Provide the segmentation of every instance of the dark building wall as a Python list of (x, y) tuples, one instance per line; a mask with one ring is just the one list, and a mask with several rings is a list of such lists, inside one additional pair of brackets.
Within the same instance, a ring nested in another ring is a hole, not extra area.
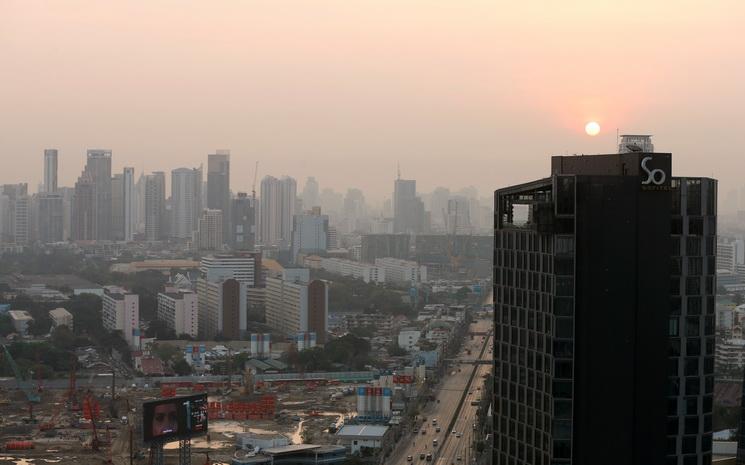
[(369, 235), (363, 235), (361, 239), (361, 258), (363, 262), (374, 263), (376, 258), (383, 258), (390, 257), (402, 259), (409, 259), (410, 251), (410, 236), (407, 234), (373, 234)]
[[(575, 350), (574, 457), (577, 464), (594, 464), (598, 456), (613, 457), (618, 464), (665, 463), (665, 415), (667, 337), (670, 233), (670, 196), (668, 192), (641, 192), (638, 177), (577, 177)], [(602, 437), (615, 438), (611, 441), (601, 441)]]
[(234, 279), (228, 279), (222, 284), (223, 288), (222, 298), (223, 300), (223, 316), (222, 325), (223, 323), (222, 333), (224, 337), (230, 340), (236, 340), (240, 339), (240, 288), (240, 283)]
[(312, 280), (308, 286), (308, 328), (310, 332), (315, 332), (318, 344), (325, 344), (327, 337), (326, 333), (327, 319), (327, 286), (325, 282), (320, 280)]

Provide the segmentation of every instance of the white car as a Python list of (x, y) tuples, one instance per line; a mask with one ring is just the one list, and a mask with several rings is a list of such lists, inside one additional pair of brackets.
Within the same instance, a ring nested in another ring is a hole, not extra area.
[(457, 434), (457, 432), (454, 428), (454, 430), (452, 430), (452, 434)]

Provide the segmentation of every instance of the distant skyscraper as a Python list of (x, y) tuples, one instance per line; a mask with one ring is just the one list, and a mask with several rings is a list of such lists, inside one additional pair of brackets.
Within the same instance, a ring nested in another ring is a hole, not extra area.
[(278, 246), (285, 249), (289, 249), (292, 237), (292, 220), (295, 212), (296, 200), (296, 181), (290, 177), (275, 178), (271, 176), (266, 176), (261, 183), (260, 214), (260, 235), (262, 244), (266, 246)]
[(74, 194), (72, 201), (71, 238), (78, 241), (91, 241), (97, 238), (96, 234), (95, 195), (96, 190), (92, 175), (89, 171), (84, 171), (76, 182)]
[(328, 249), (329, 223), (329, 219), (327, 215), (322, 215), (320, 207), (316, 207), (309, 211), (294, 215), (293, 222), (292, 245), (292, 257), (295, 261), (299, 253), (312, 254), (322, 254)]
[(212, 154), (208, 155), (208, 170), (207, 187), (208, 191), (207, 200), (207, 208), (221, 210), (223, 213), (223, 243), (228, 243), (230, 215), (230, 152), (227, 150), (218, 150), (216, 154)]
[(118, 173), (113, 175), (111, 183), (112, 187), (112, 239), (118, 241), (124, 240), (124, 177), (122, 173)]
[(221, 250), (223, 242), (223, 233), (222, 228), (223, 224), (222, 217), (222, 210), (204, 209), (199, 220), (198, 229), (195, 235), (194, 246), (200, 250)]
[(245, 193), (239, 192), (236, 198), (232, 200), (231, 212), (232, 216), (231, 226), (232, 230), (230, 236), (230, 246), (235, 250), (253, 250), (255, 246), (255, 215), (254, 200)]
[(422, 201), (416, 195), (416, 180), (405, 180), (400, 178), (395, 180), (394, 185), (394, 195), (393, 199), (394, 217), (394, 232), (399, 233), (422, 233), (425, 229), (425, 211)]
[(2, 225), (2, 238), (0, 242), (22, 245), (27, 244), (29, 239), (29, 227), (30, 219), (29, 215), (30, 201), (28, 194), (28, 188), (26, 183), (20, 184), (8, 184), (0, 186), (0, 196), (4, 197), (4, 202)]
[(303, 191), (302, 196), (303, 205), (306, 210), (309, 210), (316, 206), (321, 206), (319, 194), (319, 187), (318, 183), (314, 177), (308, 177), (305, 184)]
[(46, 149), (44, 152), (44, 180), (43, 189), (45, 193), (53, 193), (57, 191), (58, 154), (57, 149)]
[(165, 200), (165, 174), (162, 172), (154, 172), (150, 175), (146, 176), (145, 181), (145, 237), (147, 241), (158, 241), (164, 238)]
[(712, 463), (712, 402), (714, 383), (716, 235), (716, 179), (671, 177), (671, 154), (639, 152), (648, 146), (643, 144), (627, 153), (576, 157), (552, 157), (550, 177), (495, 191), (494, 282), (494, 464), (547, 465), (591, 463), (598, 460), (619, 465), (657, 464), (674, 465), (706, 465)]
[(200, 169), (179, 168), (172, 171), (171, 194), (171, 198), (173, 214), (173, 220), (172, 233), (173, 237), (184, 239), (191, 238), (193, 234), (198, 228), (199, 217), (202, 210), (201, 205), (201, 195), (202, 177)]
[(124, 240), (128, 242), (133, 241), (137, 228), (137, 205), (138, 207), (137, 191), (135, 187), (134, 174), (134, 168), (129, 167), (125, 167), (123, 173), (123, 198)]
[(64, 212), (63, 197), (61, 193), (57, 192), (43, 193), (39, 194), (38, 202), (38, 238), (40, 242), (47, 243), (60, 242), (64, 240), (63, 230), (64, 224)]
[(95, 227), (95, 239), (102, 240), (106, 240), (111, 239), (112, 205), (111, 171), (112, 155), (110, 150), (91, 149), (87, 153), (87, 162), (85, 170), (91, 174), (94, 187), (94, 207), (93, 211)]

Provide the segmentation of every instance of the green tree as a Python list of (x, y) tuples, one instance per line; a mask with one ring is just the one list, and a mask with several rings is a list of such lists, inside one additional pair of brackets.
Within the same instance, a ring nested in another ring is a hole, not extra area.
[(54, 329), (52, 333), (51, 340), (52, 345), (57, 349), (64, 351), (68, 351), (72, 350), (75, 346), (76, 339), (75, 336), (65, 324)]
[(161, 340), (172, 340), (176, 339), (176, 334), (173, 329), (168, 327), (166, 322), (162, 320), (155, 319), (150, 322), (146, 331), (145, 332), (145, 336), (149, 338), (154, 337)]
[(387, 351), (390, 356), (404, 356), (408, 354), (408, 353), (405, 349), (401, 348), (398, 344), (394, 342), (394, 343), (390, 345), (387, 347)]
[(173, 364), (173, 369), (176, 374), (180, 376), (184, 376), (192, 374), (192, 369), (190, 365), (182, 358)]

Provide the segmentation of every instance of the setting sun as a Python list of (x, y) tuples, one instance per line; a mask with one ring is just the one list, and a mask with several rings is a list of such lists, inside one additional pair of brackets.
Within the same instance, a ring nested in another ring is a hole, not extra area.
[(599, 134), (600, 130), (600, 125), (596, 122), (592, 121), (587, 123), (585, 127), (585, 131), (588, 135), (593, 136)]

